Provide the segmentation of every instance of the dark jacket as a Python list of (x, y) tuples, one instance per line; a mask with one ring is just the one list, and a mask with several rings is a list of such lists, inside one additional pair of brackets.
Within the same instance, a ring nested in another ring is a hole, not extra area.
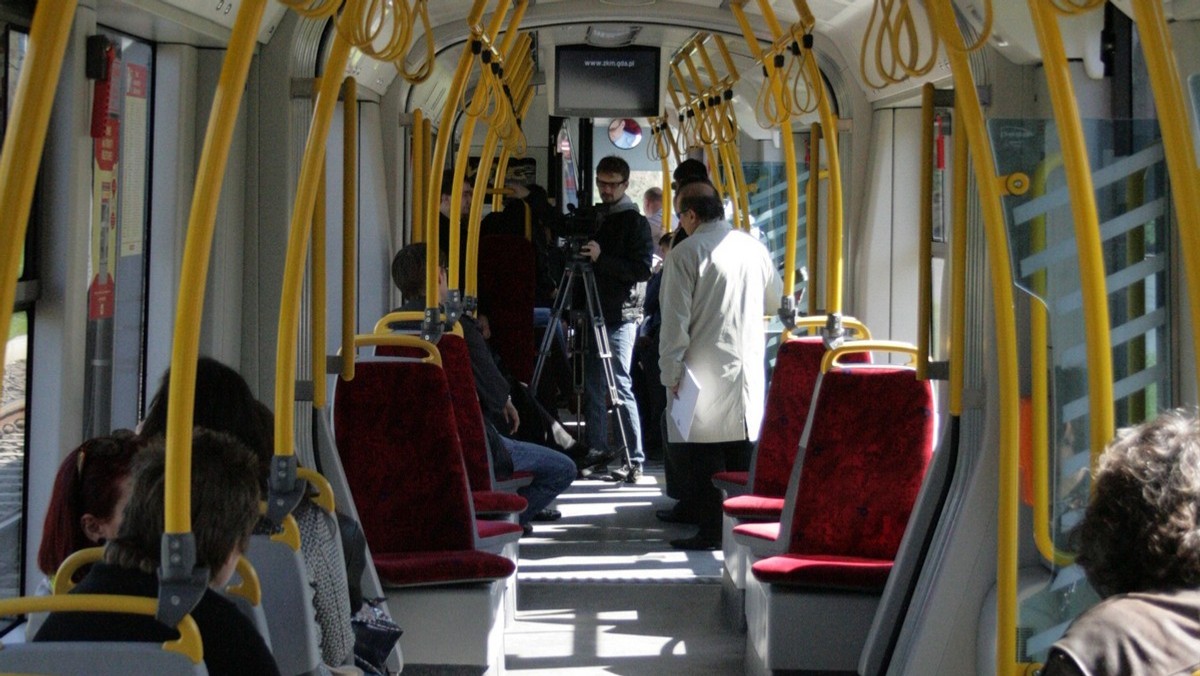
[(605, 214), (599, 232), (592, 238), (599, 244), (601, 252), (593, 266), (603, 317), (608, 326), (641, 319), (645, 289), (644, 282), (650, 277), (654, 244), (650, 236), (648, 223), (626, 195), (614, 205), (600, 205), (599, 209)]

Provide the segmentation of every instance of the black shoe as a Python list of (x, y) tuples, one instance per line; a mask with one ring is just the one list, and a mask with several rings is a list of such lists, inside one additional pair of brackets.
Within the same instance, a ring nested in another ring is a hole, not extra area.
[(562, 518), (562, 513), (558, 510), (550, 508), (546, 508), (532, 516), (532, 521), (545, 522), (551, 522), (556, 521)]
[(530, 537), (533, 533), (533, 528), (532, 524), (523, 524), (522, 527), (523, 532), (522, 537)]
[(574, 458), (577, 469), (584, 470), (589, 468), (594, 470), (599, 466), (604, 465), (616, 459), (619, 454), (619, 450), (601, 450), (593, 448), (588, 450), (582, 457), (577, 456)]
[(626, 465), (616, 470), (611, 473), (612, 481), (631, 483), (636, 483), (643, 475), (643, 470), (640, 463), (634, 463), (632, 466)]
[(665, 509), (663, 510), (657, 510), (655, 514), (658, 520), (668, 523), (695, 525), (699, 523), (698, 519), (689, 515), (680, 512), (674, 509)]
[(713, 551), (721, 549), (722, 543), (720, 537), (714, 538), (697, 535), (690, 538), (671, 540), (670, 544), (674, 549), (697, 551)]

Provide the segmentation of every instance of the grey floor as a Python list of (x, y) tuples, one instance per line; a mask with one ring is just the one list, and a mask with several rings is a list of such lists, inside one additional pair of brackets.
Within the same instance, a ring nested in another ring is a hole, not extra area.
[(654, 510), (668, 507), (672, 502), (662, 494), (662, 468), (652, 468), (636, 486), (579, 480), (557, 500), (564, 519), (556, 522), (535, 524), (534, 537), (521, 539), (517, 616), (505, 633), (507, 674), (628, 674), (741, 674), (745, 635), (730, 630), (723, 621), (720, 603), (721, 552), (680, 552), (669, 547), (668, 540), (691, 535), (690, 527), (664, 524), (655, 519)]

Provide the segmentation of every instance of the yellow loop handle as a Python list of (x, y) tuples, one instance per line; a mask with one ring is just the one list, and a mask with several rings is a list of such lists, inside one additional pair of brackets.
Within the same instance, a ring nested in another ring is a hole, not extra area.
[(405, 334), (360, 334), (355, 337), (356, 347), (375, 346), (393, 346), (414, 348), (422, 350), (427, 354), (419, 360), (424, 363), (431, 363), (441, 366), (442, 360), (438, 348), (432, 343), (417, 336)]
[[(43, 612), (48, 613), (63, 612), (122, 613), (155, 617), (157, 612), (157, 599), (147, 597), (99, 594), (64, 594), (48, 596), (20, 597), (0, 600), (0, 616), (13, 616)], [(190, 615), (185, 615), (175, 628), (180, 634), (180, 639), (164, 642), (161, 647), (166, 651), (178, 653), (190, 659), (194, 665), (203, 662), (203, 647), (198, 627)]]
[(328, 480), (322, 475), (314, 470), (303, 467), (297, 468), (297, 478), (307, 481), (312, 488), (317, 491), (317, 495), (311, 498), (312, 501), (329, 513), (334, 513), (336, 505), (332, 487)]
[[(795, 329), (820, 329), (826, 327), (828, 315), (809, 315), (802, 317), (798, 317), (795, 321), (795, 328), (784, 331), (784, 340), (792, 339)], [(872, 334), (863, 322), (854, 317), (844, 316), (841, 321), (843, 327), (857, 333), (862, 340), (872, 340)]]
[(852, 353), (873, 352), (886, 352), (910, 355), (910, 364), (914, 362), (918, 355), (918, 347), (912, 344), (900, 341), (880, 340), (862, 340), (845, 343), (826, 352), (822, 360), (821, 372), (825, 373), (837, 366), (841, 366), (837, 360), (843, 355)]
[[(300, 537), (298, 525), (293, 516), (288, 514), (280, 524), (281, 531), (270, 536), (270, 541), (286, 544), (294, 551), (299, 551), (300, 545)], [(259, 501), (259, 511), (260, 515), (266, 515), (266, 502)]]
[(256, 570), (247, 558), (239, 556), (236, 565), (236, 572), (241, 581), (237, 584), (226, 587), (225, 594), (242, 598), (253, 606), (259, 606), (261, 602), (261, 582)]
[(51, 583), (52, 594), (65, 594), (75, 587), (73, 579), (77, 571), (84, 566), (93, 564), (103, 559), (104, 549), (103, 545), (83, 549), (75, 552), (66, 558), (59, 567)]

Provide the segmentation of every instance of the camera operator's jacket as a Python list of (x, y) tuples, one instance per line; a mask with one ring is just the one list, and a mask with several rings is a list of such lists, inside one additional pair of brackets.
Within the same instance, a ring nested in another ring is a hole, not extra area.
[[(650, 235), (648, 222), (638, 211), (631, 199), (627, 195), (613, 205), (598, 205), (604, 216), (601, 227), (593, 238), (600, 246), (600, 254), (593, 265), (602, 312), (606, 325), (613, 325), (641, 319), (645, 290), (644, 282), (650, 278), (654, 244)], [(576, 307), (587, 307), (584, 303)]]

